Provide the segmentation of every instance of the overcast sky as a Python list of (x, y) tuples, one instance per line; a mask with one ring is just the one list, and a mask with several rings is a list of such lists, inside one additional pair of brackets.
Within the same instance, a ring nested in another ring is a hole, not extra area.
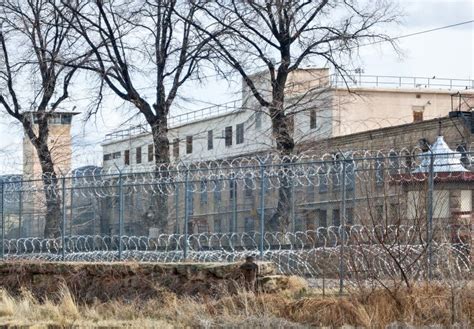
[[(398, 43), (403, 52), (401, 56), (385, 45), (360, 48), (360, 67), (364, 68), (365, 74), (376, 75), (412, 76), (446, 78), (474, 79), (474, 23), (402, 39)], [(399, 0), (400, 5), (406, 15), (403, 19), (402, 25), (394, 27), (389, 31), (392, 36), (404, 35), (474, 19), (474, 0)], [(126, 106), (118, 110), (97, 116), (95, 123), (84, 125), (82, 115), (74, 118), (73, 129), (75, 148), (74, 167), (89, 164), (100, 165), (101, 153), (100, 143), (106, 133), (118, 128), (128, 116)], [(184, 112), (185, 108), (194, 109), (205, 107), (207, 103), (217, 104), (238, 98), (239, 83), (229, 84), (215, 79), (202, 86), (192, 82), (181, 91), (194, 101), (191, 103), (182, 104), (184, 108), (176, 108), (173, 112)], [(22, 153), (22, 130), (6, 116), (0, 116), (0, 173), (21, 173)], [(75, 95), (76, 99), (72, 105), (76, 105), (78, 112), (87, 105), (83, 99), (89, 94), (85, 89), (79, 94)], [(122, 103), (110, 98), (106, 106), (114, 108)]]

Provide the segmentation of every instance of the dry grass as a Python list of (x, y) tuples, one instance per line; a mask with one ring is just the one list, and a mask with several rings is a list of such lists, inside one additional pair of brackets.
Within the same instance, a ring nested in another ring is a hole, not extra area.
[[(417, 326), (436, 325), (446, 327), (453, 325), (452, 307), (449, 288), (439, 285), (420, 285), (408, 290), (399, 290), (391, 295), (387, 290), (379, 289), (367, 292), (357, 291), (343, 297), (330, 296), (325, 298), (310, 291), (302, 295), (302, 289), (308, 289), (300, 279), (293, 278), (293, 289), (273, 294), (256, 294), (242, 290), (236, 294), (222, 293), (223, 297), (215, 298), (210, 296), (197, 298), (181, 297), (165, 290), (161, 291), (161, 298), (144, 301), (132, 300), (127, 302), (119, 301), (97, 302), (87, 305), (77, 303), (64, 285), (58, 295), (40, 302), (27, 291), (23, 291), (20, 296), (13, 297), (4, 291), (0, 291), (0, 324), (23, 326), (34, 325), (39, 328), (54, 325), (64, 327), (70, 326), (93, 327), (119, 327), (128, 326), (146, 328), (198, 327), (207, 328), (216, 327), (237, 328), (298, 328), (306, 326), (321, 326), (340, 327), (346, 325), (368, 327), (384, 327), (392, 323), (405, 323)], [(474, 291), (472, 285), (457, 291), (454, 322), (468, 327), (474, 323)]]

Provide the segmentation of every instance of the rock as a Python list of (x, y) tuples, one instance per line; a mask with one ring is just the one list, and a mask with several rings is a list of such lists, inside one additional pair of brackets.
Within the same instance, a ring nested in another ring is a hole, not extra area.
[(293, 276), (273, 275), (265, 276), (258, 279), (259, 288), (263, 291), (267, 293), (273, 293), (287, 290), (295, 292), (299, 292), (308, 288), (308, 284), (304, 278)]

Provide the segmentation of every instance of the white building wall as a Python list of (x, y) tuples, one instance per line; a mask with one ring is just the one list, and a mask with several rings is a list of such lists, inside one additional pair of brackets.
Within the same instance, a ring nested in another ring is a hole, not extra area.
[[(415, 108), (423, 108), (423, 120), (447, 115), (451, 109), (451, 94), (455, 91), (424, 88), (401, 89), (397, 88), (353, 88), (354, 93), (350, 93), (345, 89), (331, 87), (328, 69), (295, 70), (289, 78), (286, 99), (289, 112), (294, 112), (294, 138), (296, 143), (322, 139), (376, 129), (406, 123), (413, 122), (413, 112)], [(268, 113), (262, 111), (261, 107), (246, 85), (242, 86), (242, 101), (240, 106), (235, 106), (235, 110), (222, 113), (218, 107), (215, 112), (208, 108), (205, 112), (197, 111), (199, 119), (191, 122), (169, 127), (170, 155), (172, 162), (224, 159), (265, 151), (274, 148), (270, 118)], [(152, 164), (148, 156), (148, 146), (153, 144), (150, 132), (104, 142), (103, 147), (104, 156), (112, 154), (112, 159), (104, 160), (103, 167), (107, 169), (116, 165), (120, 168), (125, 166), (124, 159), (125, 150), (130, 150), (130, 165), (137, 165), (136, 156), (137, 148), (141, 147), (142, 157), (141, 165)], [(270, 95), (269, 79), (260, 74), (251, 77), (268, 102)], [(232, 145), (225, 146), (225, 129), (228, 125), (232, 127)], [(237, 143), (237, 124), (244, 124), (243, 143)], [(186, 136), (192, 136), (192, 152), (186, 153)], [(316, 127), (310, 127), (311, 110), (316, 112)], [(179, 158), (174, 157), (174, 140), (178, 140), (179, 148)], [(212, 149), (208, 148), (208, 131), (213, 134)], [(256, 124), (258, 115), (261, 119), (261, 125)], [(113, 153), (119, 155), (114, 158)]]

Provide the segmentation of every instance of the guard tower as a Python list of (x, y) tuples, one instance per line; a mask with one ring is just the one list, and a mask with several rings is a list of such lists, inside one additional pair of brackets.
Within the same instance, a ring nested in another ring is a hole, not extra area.
[[(41, 182), (42, 172), (37, 152), (35, 148), (26, 135), (23, 137), (23, 175), (26, 184), (33, 185), (29, 188), (30, 192), (23, 196), (29, 202), (23, 202), (21, 211), (23, 215), (23, 236), (42, 236), (44, 229), (46, 209), (44, 195), (41, 191)], [(56, 173), (58, 174), (70, 172), (72, 159), (71, 127), (72, 119), (79, 112), (55, 112), (50, 114), (48, 125), (49, 132), (48, 143)], [(30, 119), (34, 124), (34, 131), (38, 132), (38, 112), (31, 112), (26, 115), (30, 115)]]

